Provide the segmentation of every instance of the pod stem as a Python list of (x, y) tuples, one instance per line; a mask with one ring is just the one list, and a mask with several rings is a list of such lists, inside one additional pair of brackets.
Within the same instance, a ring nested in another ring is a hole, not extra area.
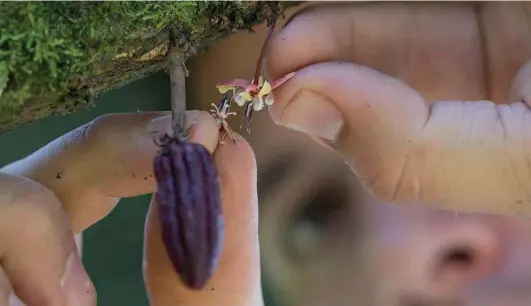
[(188, 72), (182, 60), (182, 57), (173, 50), (170, 50), (170, 67), (171, 95), (172, 123), (173, 132), (175, 137), (179, 137), (181, 139), (186, 138), (186, 132), (184, 126), (185, 122), (186, 100), (186, 91), (185, 80), (188, 74)]

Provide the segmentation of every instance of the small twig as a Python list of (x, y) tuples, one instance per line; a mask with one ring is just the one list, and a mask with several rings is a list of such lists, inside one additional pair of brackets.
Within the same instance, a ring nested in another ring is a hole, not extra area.
[(265, 55), (270, 41), (276, 25), (276, 18), (272, 18), (272, 19), (268, 21), (268, 26), (269, 28), (267, 36), (262, 46), (262, 48), (260, 54), (258, 58), (256, 69), (254, 77), (253, 82), (254, 85), (258, 85), (263, 61)]
[(170, 52), (170, 69), (171, 91), (172, 124), (174, 136), (179, 137), (185, 137), (185, 131), (184, 126), (185, 122), (186, 100), (186, 94), (185, 79), (187, 74), (184, 65), (180, 56), (171, 51)]

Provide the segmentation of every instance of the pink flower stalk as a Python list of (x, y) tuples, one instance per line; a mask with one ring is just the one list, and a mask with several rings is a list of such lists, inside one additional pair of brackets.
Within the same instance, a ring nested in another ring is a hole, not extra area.
[[(271, 83), (265, 80), (260, 76), (261, 72), (262, 64), (269, 42), (273, 34), (276, 23), (276, 17), (274, 17), (268, 21), (269, 32), (263, 44), (257, 63), (254, 78), (250, 82), (244, 79), (235, 79), (225, 82), (216, 85), (217, 89), (224, 95), (219, 105), (214, 107), (211, 111), (214, 116), (218, 121), (220, 128), (234, 140), (232, 131), (226, 122), (227, 116), (235, 114), (229, 112), (231, 101), (235, 101), (240, 107), (245, 106), (241, 128), (245, 122), (247, 125), (247, 132), (250, 133), (249, 127), (252, 115), (254, 111), (259, 111), (266, 107), (270, 107), (274, 102), (272, 90), (280, 86), (293, 77), (295, 75), (294, 71), (276, 80)], [(229, 91), (232, 91), (232, 96), (227, 98)]]

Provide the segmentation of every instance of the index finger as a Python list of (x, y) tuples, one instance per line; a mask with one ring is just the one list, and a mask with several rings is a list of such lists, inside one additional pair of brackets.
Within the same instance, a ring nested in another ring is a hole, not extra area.
[[(384, 74), (398, 78), (423, 94), (427, 101), (454, 99), (473, 100), (484, 99), (483, 72), (480, 68), (482, 64), (478, 59), (482, 46), (478, 31), (477, 17), (471, 4), (461, 3), (374, 2), (350, 2), (313, 5), (299, 12), (272, 40), (267, 52), (267, 66), (271, 79), (276, 79), (284, 75), (318, 63), (342, 61), (373, 68)], [(467, 71), (459, 74), (453, 73), (451, 79), (447, 76), (454, 71)], [(426, 65), (428, 57), (437, 58)], [(433, 86), (433, 84), (445, 84), (445, 86)]]
[[(171, 117), (169, 112), (146, 112), (140, 113), (109, 114), (100, 117), (85, 125), (62, 136), (25, 158), (3, 168), (2, 172), (23, 176), (39, 182), (54, 191), (61, 200), (70, 220), (74, 232), (81, 231), (107, 215), (122, 197), (129, 197), (154, 192), (156, 187), (153, 175), (153, 159), (159, 149), (154, 142), (153, 127), (156, 121), (156, 133), (164, 132), (166, 127), (171, 127)], [(195, 133), (201, 134), (201, 142), (212, 152), (218, 143), (217, 123), (208, 112), (187, 111), (187, 125), (194, 124)]]

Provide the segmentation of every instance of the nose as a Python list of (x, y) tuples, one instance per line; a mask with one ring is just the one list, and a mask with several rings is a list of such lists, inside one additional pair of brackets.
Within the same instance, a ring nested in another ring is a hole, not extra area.
[(425, 243), (414, 248), (411, 252), (417, 252), (412, 257), (412, 265), (419, 263), (417, 267), (417, 280), (424, 284), (424, 289), (428, 295), (443, 296), (458, 296), (461, 290), (474, 283), (491, 276), (500, 268), (503, 258), (503, 247), (497, 231), (488, 223), (473, 219), (465, 219), (461, 221), (457, 220), (443, 224), (433, 225), (424, 230), (423, 239)]
[(388, 217), (378, 222), (377, 239), (379, 247), (373, 258), (377, 262), (376, 269), (379, 279), (380, 296), (383, 301), (401, 299), (448, 301), (451, 305), (453, 300), (459, 299), (473, 286), (494, 278), (503, 270), (504, 263), (508, 258), (507, 249), (503, 244), (503, 233), (494, 221), (475, 215), (465, 215), (455, 218), (454, 213), (427, 211), (412, 208), (411, 212), (405, 209), (393, 213), (379, 214)]
[(456, 225), (440, 234), (439, 239), (435, 240), (427, 255), (432, 259), (428, 259), (427, 273), (432, 282), (436, 285), (444, 287), (457, 287), (479, 278), (486, 277), (495, 271), (500, 262), (502, 249), (499, 242), (496, 232), (478, 222), (468, 222)]

